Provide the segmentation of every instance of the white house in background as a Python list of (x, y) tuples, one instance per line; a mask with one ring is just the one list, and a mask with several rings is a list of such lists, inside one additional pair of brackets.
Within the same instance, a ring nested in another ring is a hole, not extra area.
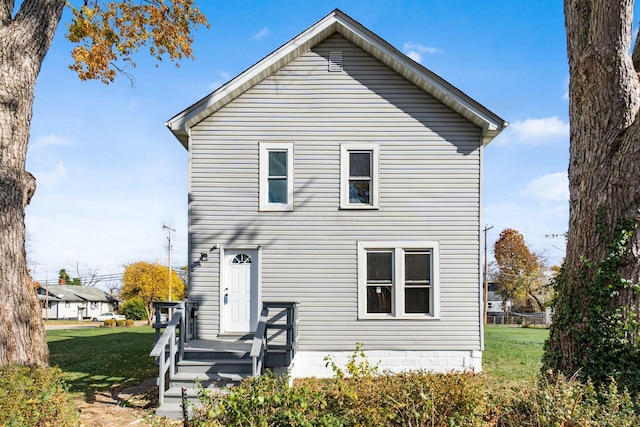
[(45, 287), (40, 286), (38, 289), (38, 297), (42, 304), (42, 319), (75, 319), (79, 320), (90, 319), (104, 312), (108, 312), (113, 310), (117, 301), (105, 292), (97, 288), (79, 286), (61, 285), (49, 285)]
[(232, 80), (169, 120), (167, 125), (189, 153), (189, 240), (192, 269), (189, 276), (189, 301), (198, 304), (196, 332), (199, 340), (213, 342), (235, 336), (250, 336), (255, 331), (263, 303), (296, 302), (298, 319), (297, 350), (289, 367), (292, 377), (332, 375), (323, 358), (331, 353), (337, 361), (345, 361), (360, 342), (369, 359), (392, 371), (422, 368), (435, 371), (480, 370), (483, 345), (483, 304), (481, 288), (481, 196), (483, 149), (508, 123), (437, 75), (417, 63), (337, 9)]

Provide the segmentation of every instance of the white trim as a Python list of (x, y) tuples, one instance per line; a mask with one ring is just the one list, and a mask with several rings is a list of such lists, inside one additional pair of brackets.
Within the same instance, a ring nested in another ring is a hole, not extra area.
[(478, 251), (480, 256), (478, 257), (479, 287), (478, 285), (480, 310), (479, 311), (479, 323), (480, 327), (479, 331), (480, 335), (480, 349), (485, 350), (485, 321), (485, 308), (488, 312), (488, 303), (485, 299), (484, 276), (487, 273), (484, 271), (485, 259), (485, 252), (483, 251), (483, 247), (486, 243), (484, 238), (485, 233), (482, 232), (483, 216), (482, 211), (482, 207), (484, 203), (484, 194), (483, 189), (484, 181), (483, 177), (484, 149), (481, 147), (479, 151), (479, 193), (478, 208), (479, 212), (478, 221)]
[[(376, 144), (364, 144), (344, 143), (340, 145), (340, 209), (379, 209), (379, 146)], [(358, 203), (350, 203), (349, 198), (349, 151), (369, 151), (372, 153), (371, 174), (370, 204)]]
[[(294, 142), (259, 142), (259, 211), (292, 211), (294, 206)], [(287, 203), (270, 203), (268, 199), (269, 159), (268, 153), (272, 151), (286, 151), (287, 155)]]
[[(440, 291), (441, 285), (439, 273), (440, 257), (439, 241), (358, 241), (357, 245), (358, 307), (358, 320), (379, 319), (407, 319), (428, 320), (440, 319)], [(399, 285), (404, 281), (399, 279), (394, 280), (392, 304), (392, 314), (377, 314), (367, 313), (366, 292), (367, 282), (366, 257), (367, 251), (373, 249), (389, 249), (394, 251), (394, 278), (400, 278), (404, 277), (403, 271), (404, 267), (403, 257), (405, 249), (423, 249), (431, 251), (431, 283), (430, 314), (411, 314), (404, 313), (404, 287)]]
[[(365, 350), (364, 353), (368, 361), (373, 364), (378, 364), (379, 373), (385, 371), (395, 373), (413, 371), (426, 371), (438, 373), (445, 373), (453, 371), (463, 371), (482, 372), (482, 351), (472, 350)], [(341, 370), (346, 371), (346, 366), (354, 351), (297, 351), (289, 371), (291, 378), (304, 378), (311, 377), (326, 378), (333, 377), (334, 373), (331, 368), (327, 366), (326, 357), (330, 357)]]

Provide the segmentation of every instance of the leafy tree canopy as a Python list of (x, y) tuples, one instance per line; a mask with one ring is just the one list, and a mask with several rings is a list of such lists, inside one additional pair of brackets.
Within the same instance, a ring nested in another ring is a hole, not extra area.
[(517, 305), (525, 306), (528, 300), (535, 301), (536, 309), (542, 310), (548, 293), (546, 271), (543, 258), (530, 251), (521, 233), (513, 229), (504, 229), (494, 245), (494, 252), (496, 260), (496, 269), (494, 273), (494, 279), (497, 284), (499, 292), (505, 300), (511, 300)]
[[(169, 298), (169, 268), (158, 263), (138, 262), (126, 266), (123, 279), (123, 285), (121, 294), (124, 299), (140, 298), (145, 304), (147, 311), (148, 320), (151, 321), (153, 314), (153, 301), (167, 301)], [(185, 285), (178, 275), (175, 270), (171, 270), (171, 300), (176, 301), (183, 299), (185, 295)]]
[(71, 6), (73, 17), (66, 37), (77, 46), (71, 51), (74, 62), (70, 67), (83, 80), (98, 79), (107, 84), (113, 81), (118, 71), (124, 74), (124, 68), (115, 64), (117, 59), (136, 67), (132, 55), (143, 47), (148, 46), (150, 55), (160, 61), (167, 55), (171, 61), (178, 61), (184, 58), (194, 59), (192, 47), (193, 39), (190, 29), (202, 25), (208, 27), (206, 18), (195, 5), (194, 0), (147, 0), (143, 2), (130, 0), (123, 0), (115, 2), (105, 2), (97, 0), (85, 0), (84, 5), (79, 8)]
[(70, 276), (66, 271), (66, 269), (61, 269), (59, 272), (59, 282), (60, 284), (76, 286), (82, 286), (81, 280), (78, 277), (72, 278)]

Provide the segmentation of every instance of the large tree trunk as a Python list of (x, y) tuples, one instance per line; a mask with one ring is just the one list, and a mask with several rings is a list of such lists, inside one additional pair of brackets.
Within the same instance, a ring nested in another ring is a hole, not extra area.
[(633, 0), (565, 0), (565, 18), (570, 76), (570, 162), (569, 169), (570, 217), (565, 265), (557, 287), (559, 293), (552, 327), (545, 355), (545, 367), (557, 369), (569, 375), (580, 369), (584, 375), (602, 383), (610, 376), (640, 391), (638, 324), (638, 287), (640, 268), (640, 241), (637, 227), (640, 216), (640, 127), (638, 119), (640, 103), (640, 86), (630, 53), (632, 36)]
[(65, 0), (27, 0), (23, 2), (16, 16), (12, 18), (13, 0), (0, 0), (0, 366), (15, 363), (27, 365), (46, 365), (48, 361), (48, 352), (39, 302), (34, 287), (29, 278), (26, 264), (24, 216), (25, 208), (35, 190), (35, 178), (25, 170), (25, 163), (36, 80), (44, 57), (49, 48), (62, 14)]

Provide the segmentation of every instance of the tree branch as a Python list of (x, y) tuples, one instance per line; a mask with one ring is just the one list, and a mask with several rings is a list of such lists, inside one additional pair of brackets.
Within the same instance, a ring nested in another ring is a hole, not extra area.
[(6, 26), (10, 24), (12, 20), (12, 16), (11, 16), (14, 6), (14, 0), (2, 0), (0, 3), (0, 28)]

